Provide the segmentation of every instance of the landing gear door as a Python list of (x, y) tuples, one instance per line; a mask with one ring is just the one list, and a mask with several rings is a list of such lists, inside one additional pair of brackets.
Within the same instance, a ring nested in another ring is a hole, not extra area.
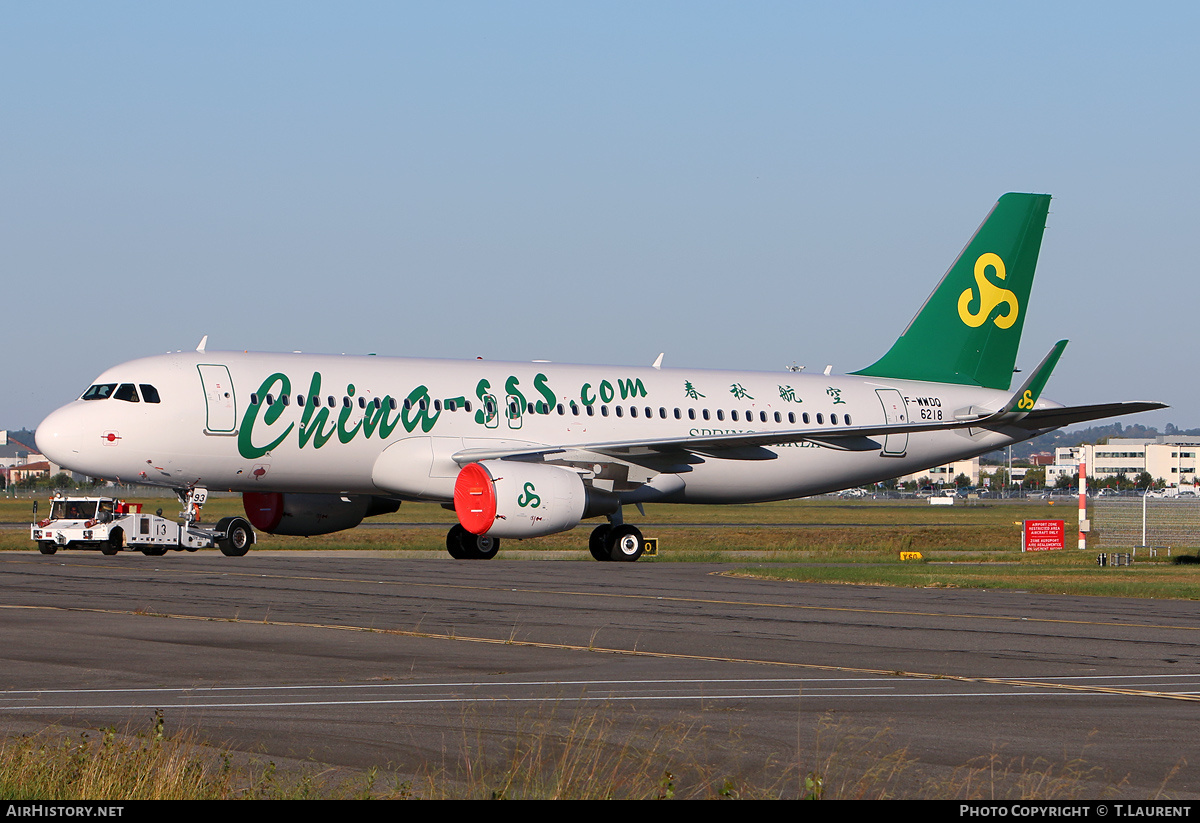
[(200, 364), (198, 366), (206, 401), (206, 433), (233, 434), (236, 427), (236, 406), (231, 377), (226, 365)]
[[(900, 392), (894, 389), (875, 389), (885, 413), (885, 420), (888, 425), (899, 425), (908, 423), (908, 419), (905, 401)], [(886, 435), (880, 456), (903, 457), (907, 451), (908, 433)]]

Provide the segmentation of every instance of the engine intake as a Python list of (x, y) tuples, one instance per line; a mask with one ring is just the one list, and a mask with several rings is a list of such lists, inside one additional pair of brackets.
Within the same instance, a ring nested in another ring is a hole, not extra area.
[(616, 499), (586, 487), (578, 473), (560, 467), (511, 461), (489, 460), (466, 465), (461, 469), (455, 482), (454, 505), (460, 524), (472, 534), (516, 538), (530, 538), (571, 530), (584, 518), (616, 510)]

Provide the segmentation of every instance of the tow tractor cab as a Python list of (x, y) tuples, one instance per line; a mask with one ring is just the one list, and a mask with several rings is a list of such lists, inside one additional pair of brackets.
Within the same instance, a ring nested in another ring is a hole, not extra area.
[(198, 527), (198, 512), (207, 495), (206, 489), (194, 488), (185, 495), (181, 522), (170, 521), (158, 514), (141, 513), (141, 504), (105, 497), (68, 497), (58, 494), (52, 499), (49, 517), (31, 525), (31, 539), (36, 541), (42, 554), (53, 555), (61, 548), (98, 550), (107, 555), (114, 555), (123, 550), (137, 550), (148, 556), (162, 556), (169, 550), (181, 551), (217, 547), (227, 556), (243, 556), (254, 542), (254, 533), (249, 523), (242, 517), (226, 517), (219, 521), (215, 529)]

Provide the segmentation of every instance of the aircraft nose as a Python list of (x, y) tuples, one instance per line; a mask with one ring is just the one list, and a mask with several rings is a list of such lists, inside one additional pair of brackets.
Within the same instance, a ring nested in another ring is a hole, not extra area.
[(64, 406), (53, 412), (42, 421), (35, 433), (35, 442), (39, 452), (57, 465), (68, 466), (78, 462), (81, 447), (80, 430), (77, 410), (70, 406)]

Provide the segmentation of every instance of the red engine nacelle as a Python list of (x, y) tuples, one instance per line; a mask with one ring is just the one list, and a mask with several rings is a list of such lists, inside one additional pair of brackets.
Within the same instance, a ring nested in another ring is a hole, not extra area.
[(243, 506), (248, 519), (258, 530), (272, 534), (299, 536), (321, 535), (352, 528), (360, 524), (365, 517), (397, 510), (399, 504), (393, 501), (378, 500), (368, 495), (344, 496), (339, 495), (267, 492), (245, 492), (243, 496)]
[(610, 507), (595, 499), (596, 493), (587, 489), (578, 473), (559, 467), (510, 461), (489, 460), (464, 466), (457, 477), (454, 493), (455, 511), (462, 526), (473, 534), (527, 539), (573, 529), (600, 502), (603, 508)]

